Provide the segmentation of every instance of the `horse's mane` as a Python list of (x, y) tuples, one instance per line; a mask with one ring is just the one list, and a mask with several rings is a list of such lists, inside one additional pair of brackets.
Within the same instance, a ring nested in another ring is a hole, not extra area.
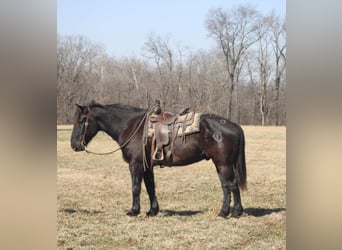
[(93, 107), (97, 107), (107, 109), (119, 109), (128, 111), (132, 111), (136, 112), (139, 111), (143, 111), (145, 110), (140, 108), (118, 103), (114, 104), (108, 104), (104, 105), (96, 102), (97, 101), (92, 100), (89, 104), (88, 106), (91, 108)]
[(104, 107), (104, 105), (98, 103), (94, 100), (92, 100), (88, 105), (90, 108), (95, 107), (105, 108)]

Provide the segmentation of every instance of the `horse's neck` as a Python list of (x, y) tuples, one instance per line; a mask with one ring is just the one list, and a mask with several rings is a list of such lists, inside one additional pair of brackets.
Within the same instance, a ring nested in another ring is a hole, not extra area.
[(136, 117), (137, 117), (138, 113), (131, 113), (129, 114), (119, 110), (111, 110), (107, 112), (103, 112), (100, 116), (97, 117), (97, 121), (101, 131), (103, 131), (113, 138), (114, 140), (118, 142), (120, 135), (127, 127), (128, 122), (132, 119)]

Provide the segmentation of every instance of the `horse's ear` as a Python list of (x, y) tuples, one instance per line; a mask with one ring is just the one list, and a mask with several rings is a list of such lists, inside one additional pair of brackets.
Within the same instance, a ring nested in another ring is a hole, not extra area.
[(97, 102), (95, 100), (91, 100), (89, 106), (93, 106), (97, 105)]
[(76, 103), (75, 102), (75, 106), (83, 113), (81, 114), (86, 114), (90, 111), (89, 110), (86, 106), (82, 106)]
[(80, 105), (76, 103), (74, 105), (81, 110), (84, 108)]

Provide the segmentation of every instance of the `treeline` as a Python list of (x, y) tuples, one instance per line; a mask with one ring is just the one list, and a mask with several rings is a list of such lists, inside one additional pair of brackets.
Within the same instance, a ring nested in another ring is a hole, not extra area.
[(126, 57), (118, 58), (108, 55), (102, 46), (93, 42), (82, 36), (58, 36), (57, 47), (57, 123), (62, 124), (72, 123), (72, 117), (75, 103), (85, 104), (94, 99), (103, 104), (122, 103), (145, 108), (151, 106), (155, 99), (160, 99), (163, 103), (163, 108), (176, 112), (183, 107), (189, 107), (199, 112), (212, 112), (244, 125), (286, 125), (286, 88), (285, 73), (286, 51), (286, 33), (284, 20), (275, 14), (263, 15), (254, 8), (247, 6), (240, 6), (229, 10), (217, 9), (210, 10), (206, 18), (205, 25), (209, 36), (217, 42), (217, 47), (209, 51), (200, 50), (196, 51), (176, 44), (169, 38), (163, 38), (155, 34), (148, 35), (142, 50), (142, 57)]

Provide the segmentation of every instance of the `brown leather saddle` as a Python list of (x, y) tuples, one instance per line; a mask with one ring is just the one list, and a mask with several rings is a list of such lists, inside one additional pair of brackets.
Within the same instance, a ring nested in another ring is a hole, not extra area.
[(164, 161), (164, 156), (163, 147), (169, 145), (170, 145), (169, 150), (166, 155), (166, 159), (169, 163), (174, 146), (174, 142), (178, 134), (179, 130), (185, 131), (186, 126), (190, 126), (194, 120), (194, 112), (188, 110), (190, 109), (184, 109), (180, 114), (176, 114), (169, 112), (161, 112), (158, 114), (152, 113), (149, 118), (150, 123), (151, 123), (154, 130), (154, 134), (152, 136), (152, 159), (158, 161)]

